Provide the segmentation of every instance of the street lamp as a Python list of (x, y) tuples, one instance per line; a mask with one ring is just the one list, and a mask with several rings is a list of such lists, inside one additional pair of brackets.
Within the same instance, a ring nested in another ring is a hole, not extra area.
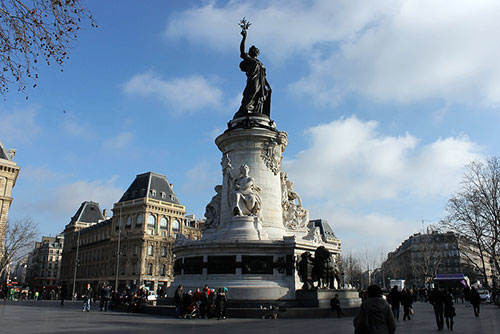
[(120, 208), (120, 214), (118, 222), (118, 239), (116, 256), (117, 256), (116, 268), (115, 277), (115, 291), (118, 291), (118, 279), (119, 265), (120, 249), (121, 235), (122, 215), (122, 208)]
[(75, 260), (74, 271), (73, 283), (72, 294), (72, 300), (75, 299), (76, 278), (77, 274), (77, 269), (79, 265), (79, 258), (78, 258), (80, 239), (80, 229), (76, 232), (78, 232), (77, 240), (77, 244)]

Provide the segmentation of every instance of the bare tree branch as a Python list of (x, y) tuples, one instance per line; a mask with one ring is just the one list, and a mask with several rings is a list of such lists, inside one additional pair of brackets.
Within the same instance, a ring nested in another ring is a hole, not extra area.
[(77, 38), (77, 33), (82, 25), (82, 21), (89, 21), (94, 28), (95, 24), (92, 16), (79, 0), (0, 0), (0, 93), (5, 96), (11, 84), (17, 86), (18, 91), (25, 92), (28, 81), (35, 82), (38, 77), (36, 64), (41, 60), (49, 65), (54, 62), (61, 66), (69, 56), (69, 52)]
[(22, 259), (33, 247), (38, 235), (38, 227), (31, 219), (27, 218), (25, 219), (12, 221), (8, 219), (5, 229), (4, 247), (0, 260), (0, 277), (1, 277), (9, 265)]

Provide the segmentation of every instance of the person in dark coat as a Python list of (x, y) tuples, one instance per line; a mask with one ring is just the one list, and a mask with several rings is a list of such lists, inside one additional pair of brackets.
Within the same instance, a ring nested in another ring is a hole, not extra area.
[(183, 301), (183, 294), (182, 289), (183, 291), (183, 286), (181, 285), (179, 285), (175, 291), (174, 294), (174, 302), (176, 309), (176, 316), (179, 318), (183, 317), (182, 316), (181, 312), (181, 308)]
[(386, 334), (394, 334), (396, 330), (396, 325), (390, 305), (383, 299), (381, 288), (377, 285), (372, 285), (368, 287), (368, 296), (362, 304), (358, 313), (354, 319), (353, 324), (355, 328), (355, 333)]
[(413, 298), (413, 297), (409, 289), (404, 289), (401, 294), (401, 302), (403, 306), (404, 313), (403, 317), (403, 321), (407, 320), (405, 319), (411, 320), (410, 314), (410, 310), (412, 306)]
[(330, 300), (330, 305), (333, 311), (337, 313), (338, 318), (339, 318), (344, 315), (340, 305), (340, 302), (338, 294), (334, 294), (336, 295)]
[(209, 287), (205, 287), (202, 292), (201, 294), (200, 301), (200, 317), (203, 319), (208, 317), (208, 311), (209, 307), (208, 303), (210, 291), (208, 288)]
[(67, 287), (66, 283), (63, 282), (61, 286), (60, 291), (61, 306), (65, 305), (64, 304), (64, 300), (66, 299), (67, 295)]
[(469, 299), (474, 311), (475, 317), (479, 317), (480, 309), (480, 302), (481, 302), (479, 294), (477, 290), (473, 287), (472, 287), (470, 291)]
[(443, 317), (444, 309), (444, 298), (443, 293), (439, 290), (440, 289), (436, 287), (430, 292), (429, 299), (430, 302), (433, 307), (436, 319), (438, 330), (442, 330), (444, 326), (444, 321)]
[(448, 292), (444, 294), (444, 314), (446, 325), (449, 330), (453, 331), (453, 327), (454, 321), (453, 319), (456, 314), (454, 305), (453, 304), (453, 297), (450, 291), (448, 291)]
[(227, 290), (226, 288), (219, 288), (218, 291), (216, 299), (216, 311), (218, 316), (218, 320), (222, 319), (226, 319), (226, 314), (227, 298), (226, 294)]
[(388, 295), (388, 303), (391, 305), (391, 309), (393, 313), (394, 318), (399, 321), (399, 317), (401, 298), (401, 294), (398, 290), (398, 286), (394, 285)]

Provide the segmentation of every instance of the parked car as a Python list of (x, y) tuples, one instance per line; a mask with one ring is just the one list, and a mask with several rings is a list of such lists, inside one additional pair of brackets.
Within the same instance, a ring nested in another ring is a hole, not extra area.
[(487, 290), (478, 290), (479, 295), (482, 302), (488, 302), (489, 304), (491, 297), (490, 292)]

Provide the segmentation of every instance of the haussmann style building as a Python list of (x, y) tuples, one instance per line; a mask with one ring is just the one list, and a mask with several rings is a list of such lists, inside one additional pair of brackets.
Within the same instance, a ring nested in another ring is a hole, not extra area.
[(5, 231), (9, 210), (13, 199), (12, 196), (12, 189), (16, 183), (20, 168), (15, 161), (13, 161), (16, 151), (15, 149), (7, 150), (0, 141), (0, 259), (2, 258), (4, 249), (4, 241)]
[(73, 287), (74, 280), (76, 293), (81, 291), (88, 282), (95, 286), (106, 282), (114, 287), (117, 283), (119, 288), (144, 286), (150, 290), (157, 291), (161, 288), (165, 290), (173, 280), (173, 256), (172, 247), (177, 234), (181, 233), (191, 239), (200, 239), (202, 223), (191, 216), (186, 216), (185, 207), (179, 201), (173, 190), (173, 185), (169, 183), (164, 175), (150, 172), (138, 175), (113, 208), (113, 216), (109, 219), (102, 214), (98, 204), (91, 202), (84, 202), (65, 229), (65, 246), (63, 256), (62, 280), (66, 282), (68, 287)]

